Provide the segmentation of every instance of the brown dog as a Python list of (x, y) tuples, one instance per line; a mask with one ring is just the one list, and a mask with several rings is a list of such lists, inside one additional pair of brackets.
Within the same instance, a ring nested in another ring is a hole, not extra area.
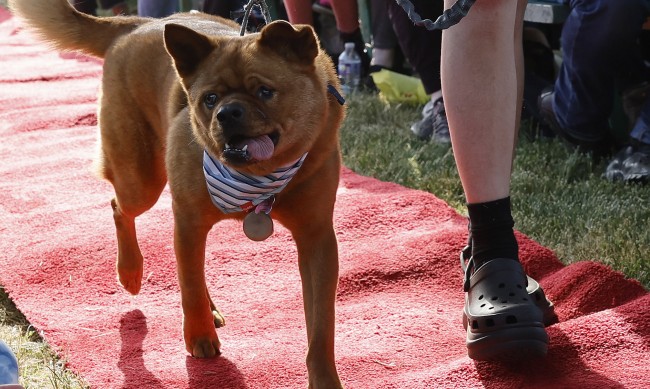
[(112, 183), (116, 194), (112, 204), (118, 244), (117, 271), (120, 283), (132, 294), (140, 292), (144, 261), (137, 242), (134, 219), (154, 205), (168, 179), (173, 199), (174, 237), (184, 317), (183, 332), (187, 350), (196, 357), (211, 357), (219, 354), (220, 343), (215, 328), (225, 323), (208, 294), (204, 271), (205, 248), (208, 232), (215, 223), (226, 218), (244, 219), (246, 211), (225, 213), (215, 206), (223, 196), (214, 195), (214, 175), (244, 174), (259, 177), (288, 170), (298, 171), (280, 192), (258, 205), (255, 200), (239, 208), (252, 210), (246, 233), (254, 239), (263, 239), (272, 231), (265, 214), (272, 205), (271, 216), (290, 230), (297, 245), (307, 326), (309, 387), (318, 388), (341, 388), (334, 360), (335, 300), (338, 276), (338, 253), (332, 218), (340, 167), (338, 130), (345, 113), (331, 88), (339, 86), (331, 59), (322, 51), (310, 26), (293, 26), (283, 21), (272, 22), (259, 33), (239, 37), (239, 26), (230, 21), (200, 13), (178, 14), (162, 20), (134, 17), (97, 18), (78, 13), (64, 0), (9, 0), (10, 8), (49, 42), (64, 50), (79, 50), (105, 59), (99, 120), (101, 143), (97, 164), (100, 175)]

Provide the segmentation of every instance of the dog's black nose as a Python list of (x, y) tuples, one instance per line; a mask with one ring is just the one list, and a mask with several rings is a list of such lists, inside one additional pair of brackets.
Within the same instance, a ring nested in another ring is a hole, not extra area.
[(245, 110), (244, 106), (239, 103), (230, 103), (224, 105), (220, 107), (216, 115), (216, 117), (220, 124), (224, 126), (232, 125), (240, 123), (244, 118)]

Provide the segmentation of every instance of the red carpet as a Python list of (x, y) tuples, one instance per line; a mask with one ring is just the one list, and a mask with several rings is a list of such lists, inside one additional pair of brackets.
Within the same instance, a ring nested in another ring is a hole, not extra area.
[[(186, 354), (182, 340), (180, 300), (172, 251), (172, 223), (169, 194), (165, 194), (157, 206), (138, 220), (139, 236), (145, 258), (145, 279), (140, 296), (132, 297), (118, 287), (114, 271), (116, 246), (110, 205), (112, 187), (89, 174), (96, 133), (95, 105), (101, 71), (99, 61), (56, 54), (19, 29), (17, 22), (0, 10), (0, 267), (0, 282), (21, 311), (74, 370), (94, 388), (306, 388), (306, 341), (295, 248), (287, 231), (279, 227), (273, 237), (259, 244), (247, 240), (235, 222), (216, 226), (207, 249), (208, 280), (213, 297), (226, 316), (227, 326), (219, 331), (224, 355), (212, 360), (195, 360)], [(551, 251), (518, 234), (526, 270), (540, 281), (556, 305), (561, 322), (549, 328), (551, 343), (547, 359), (510, 366), (474, 362), (467, 358), (461, 321), (462, 297), (458, 253), (466, 238), (466, 221), (433, 195), (364, 177), (344, 169), (335, 216), (340, 245), (341, 273), (337, 325), (337, 357), (340, 374), (348, 388), (646, 388), (650, 380), (650, 297), (640, 284), (592, 261), (563, 267)]]

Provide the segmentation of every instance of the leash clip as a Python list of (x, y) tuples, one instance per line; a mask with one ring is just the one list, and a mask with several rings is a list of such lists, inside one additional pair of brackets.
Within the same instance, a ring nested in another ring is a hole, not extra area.
[(248, 22), (253, 6), (258, 6), (261, 10), (264, 17), (265, 24), (269, 24), (271, 22), (271, 18), (269, 10), (267, 5), (264, 0), (249, 0), (249, 1), (244, 8), (244, 14), (240, 31), (240, 36), (244, 36), (247, 28)]

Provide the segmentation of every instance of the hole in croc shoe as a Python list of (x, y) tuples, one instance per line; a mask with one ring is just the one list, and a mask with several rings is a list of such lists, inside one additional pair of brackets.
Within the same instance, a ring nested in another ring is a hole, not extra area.
[(514, 297), (515, 295), (515, 293), (511, 292), (509, 294), (510, 297)]
[(484, 297), (484, 295), (480, 295), (478, 298), (478, 300), (482, 300)]
[(510, 315), (506, 317), (506, 323), (509, 324), (516, 324), (517, 322), (517, 318), (515, 316), (511, 315)]
[(523, 301), (527, 301), (529, 300), (525, 297), (524, 296)]
[(519, 284), (518, 284), (515, 286), (519, 289), (523, 289), (521, 285)]
[(487, 327), (493, 327), (495, 324), (493, 319), (486, 319), (486, 323), (485, 321)]
[(486, 306), (485, 302), (484, 304), (480, 305), (481, 309), (482, 308)]
[(501, 283), (497, 286), (500, 288), (505, 288), (505, 284), (503, 283)]
[(536, 301), (540, 301), (541, 299), (540, 293), (535, 293), (535, 297)]
[(473, 322), (472, 320), (472, 328), (474, 329), (478, 329), (479, 327), (478, 321), (474, 320)]
[(501, 303), (503, 304), (507, 303), (507, 300), (502, 300)]
[(498, 298), (498, 296), (494, 296), (490, 299), (493, 301), (496, 301)]
[(492, 307), (489, 307), (490, 310), (494, 309), (493, 305)]

